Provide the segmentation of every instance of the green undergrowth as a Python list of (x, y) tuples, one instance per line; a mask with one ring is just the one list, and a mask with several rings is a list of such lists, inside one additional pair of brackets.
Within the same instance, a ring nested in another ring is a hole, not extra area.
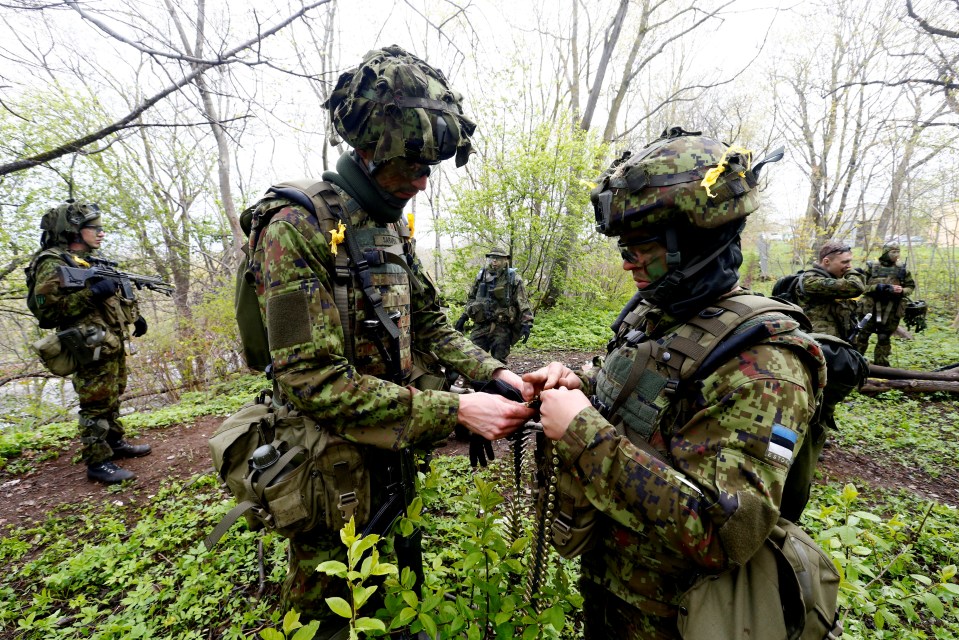
[[(143, 506), (125, 505), (124, 488), (111, 497), (111, 503), (70, 506), (30, 528), (6, 528), (0, 539), (0, 560), (7, 569), (0, 578), (0, 637), (33, 640), (60, 638), (128, 639), (239, 638), (311, 638), (315, 625), (282, 616), (276, 596), (285, 571), (284, 541), (273, 535), (262, 535), (265, 573), (261, 587), (257, 563), (258, 534), (235, 524), (212, 553), (205, 550), (201, 541), (230, 506), (211, 474), (184, 481), (172, 480)], [(433, 462), (434, 471), (423, 479), (423, 511), (414, 510), (411, 521), (424, 528), (427, 589), (420, 597), (409, 588), (409, 576), (391, 575), (386, 581), (386, 610), (342, 610), (369, 627), (359, 638), (399, 624), (439, 631), (443, 637), (492, 638), (580, 638), (575, 562), (561, 561), (553, 554), (543, 594), (550, 606), (538, 613), (525, 603), (529, 522), (515, 540), (510, 531), (507, 503), (498, 489), (510, 475), (511, 459), (499, 460), (474, 477), (464, 457), (440, 457)], [(847, 638), (959, 638), (959, 591), (955, 570), (959, 515), (954, 507), (919, 500), (911, 494), (835, 485), (817, 487), (803, 522), (843, 571), (841, 594)], [(391, 556), (380, 556), (378, 562), (391, 563)]]
[[(266, 385), (262, 376), (244, 375), (235, 377), (213, 385), (207, 390), (184, 393), (176, 403), (150, 412), (134, 413), (123, 416), (122, 421), (131, 438), (146, 430), (161, 428), (176, 424), (189, 423), (202, 416), (226, 416), (250, 401), (254, 394)], [(37, 426), (29, 430), (0, 430), (0, 470), (13, 474), (24, 473), (32, 469), (37, 463), (57, 456), (76, 441), (77, 433), (76, 419)]]

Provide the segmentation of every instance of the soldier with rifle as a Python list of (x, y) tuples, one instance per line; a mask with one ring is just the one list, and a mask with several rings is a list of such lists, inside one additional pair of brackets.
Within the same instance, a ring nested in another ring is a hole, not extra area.
[[(460, 395), (443, 390), (443, 375), (423, 375), (422, 353), (477, 380), (499, 379), (517, 388), (523, 385), (521, 378), (451, 328), (439, 305), (437, 292), (417, 254), (402, 209), (427, 186), (429, 174), (440, 161), (455, 157), (458, 168), (468, 162), (475, 125), (462, 113), (461, 99), (440, 71), (397, 46), (368, 52), (360, 65), (341, 74), (327, 103), (334, 132), (352, 148), (336, 162), (336, 168), (308, 185), (309, 197), (289, 183), (273, 186), (254, 211), (250, 239), (250, 265), (269, 346), (269, 372), (282, 399), (336, 437), (347, 440), (336, 448), (336, 459), (316, 461), (318, 465), (344, 468), (343, 480), (335, 479), (338, 494), (349, 485), (352, 499), (370, 515), (356, 518), (357, 530), (382, 534), (413, 491), (412, 448), (424, 448), (449, 435), (457, 422), (489, 439), (501, 438), (522, 426), (534, 413), (524, 404), (486, 393)], [(350, 599), (343, 581), (315, 571), (326, 560), (345, 560), (346, 552), (339, 538), (339, 526), (319, 525), (290, 537), (288, 574), (282, 588), (283, 605), (322, 622), (318, 638), (328, 638), (340, 629), (343, 621), (331, 612), (325, 600), (333, 595)], [(414, 559), (418, 553), (416, 537), (396, 540)]]
[(899, 265), (900, 245), (895, 241), (889, 241), (883, 245), (878, 264), (871, 260), (867, 261), (864, 271), (866, 275), (866, 286), (864, 295), (859, 299), (859, 310), (861, 314), (871, 313), (871, 321), (866, 324), (855, 340), (855, 346), (863, 356), (867, 354), (870, 336), (875, 333), (877, 337), (873, 361), (876, 365), (888, 367), (892, 348), (891, 339), (906, 311), (908, 296), (914, 291), (916, 284), (905, 263)]
[(117, 270), (115, 263), (96, 257), (105, 236), (98, 204), (68, 201), (50, 210), (41, 219), (41, 248), (33, 257), (27, 269), (28, 306), (38, 319), (42, 328), (58, 330), (57, 339), (77, 364), (71, 380), (79, 400), (80, 459), (87, 467), (87, 479), (112, 484), (134, 479), (134, 473), (117, 465), (114, 460), (149, 455), (150, 445), (128, 443), (120, 418), (120, 398), (126, 387), (127, 377), (125, 340), (146, 335), (148, 323), (139, 312), (133, 287), (147, 287), (169, 294), (173, 288), (157, 278), (124, 273)]

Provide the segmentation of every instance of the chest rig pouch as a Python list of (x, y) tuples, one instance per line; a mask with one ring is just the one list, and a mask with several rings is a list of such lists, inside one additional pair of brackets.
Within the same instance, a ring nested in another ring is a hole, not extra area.
[[(647, 443), (659, 429), (665, 441), (682, 408), (685, 386), (694, 379), (703, 379), (729, 358), (771, 336), (773, 332), (761, 317), (771, 313), (802, 314), (794, 305), (759, 296), (743, 295), (720, 300), (660, 337), (652, 338), (638, 328), (646, 325), (646, 315), (650, 307), (642, 305), (626, 315), (620, 327), (611, 352), (597, 378), (594, 406), (634, 444)], [(782, 325), (780, 331), (786, 331), (799, 327), (801, 322), (795, 321)]]

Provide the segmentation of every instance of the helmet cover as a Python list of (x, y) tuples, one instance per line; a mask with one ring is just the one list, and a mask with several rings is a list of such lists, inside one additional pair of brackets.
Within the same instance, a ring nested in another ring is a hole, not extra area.
[(453, 90), (442, 72), (397, 46), (392, 46), (368, 52), (359, 66), (341, 74), (332, 93), (323, 106), (330, 110), (331, 125), (339, 136), (354, 148), (372, 152), (372, 162), (379, 164), (398, 157), (425, 164), (435, 164), (456, 155), (456, 167), (465, 166), (472, 150), (470, 137), (475, 129), (475, 124), (463, 114), (461, 95)]
[(634, 154), (627, 151), (608, 168), (591, 194), (598, 231), (608, 236), (618, 236), (635, 228), (683, 223), (694, 228), (713, 229), (746, 216), (758, 208), (759, 197), (755, 189), (758, 179), (752, 168), (751, 153), (739, 147), (731, 147), (720, 141), (676, 127), (665, 130), (661, 137)]
[(511, 257), (508, 251), (501, 246), (497, 245), (493, 245), (490, 249), (485, 255), (487, 257), (499, 257), (508, 259)]
[(41, 218), (40, 228), (43, 232), (41, 242), (44, 247), (59, 246), (65, 247), (76, 240), (81, 229), (100, 218), (100, 210), (97, 203), (77, 203), (72, 199), (68, 199), (62, 204), (47, 211)]

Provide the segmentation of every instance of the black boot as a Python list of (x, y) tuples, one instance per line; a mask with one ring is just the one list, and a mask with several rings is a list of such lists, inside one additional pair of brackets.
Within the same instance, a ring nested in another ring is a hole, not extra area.
[(111, 448), (113, 452), (113, 459), (141, 457), (150, 454), (152, 450), (151, 446), (146, 444), (138, 445), (132, 444), (122, 439), (116, 442), (110, 443)]
[(88, 464), (87, 471), (87, 476), (89, 480), (99, 482), (106, 484), (116, 484), (136, 478), (136, 474), (131, 471), (123, 469), (112, 462), (107, 461), (99, 463)]

